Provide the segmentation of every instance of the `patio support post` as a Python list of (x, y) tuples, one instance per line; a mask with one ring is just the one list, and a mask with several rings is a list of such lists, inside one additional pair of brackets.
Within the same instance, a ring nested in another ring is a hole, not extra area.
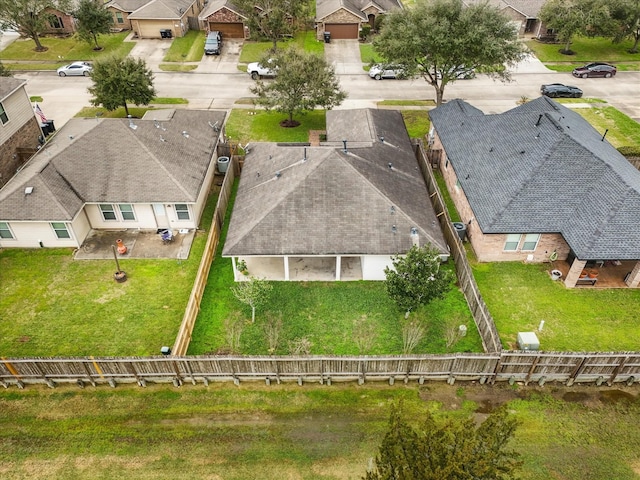
[(633, 269), (626, 280), (626, 283), (629, 288), (640, 288), (640, 260), (636, 262), (636, 263)]
[(284, 269), (285, 281), (289, 281), (290, 280), (289, 271), (289, 258), (288, 256), (284, 256), (283, 258), (284, 264)]
[(342, 280), (341, 279), (341, 258), (342, 257), (338, 256), (336, 258), (336, 276), (335, 280), (338, 281)]
[(564, 283), (567, 288), (574, 288), (580, 275), (586, 264), (586, 261), (580, 260), (576, 258), (573, 262), (567, 275), (566, 275)]
[(231, 257), (232, 261), (232, 265), (234, 277), (234, 281), (235, 281), (239, 280), (237, 278), (238, 273), (237, 268), (236, 257), (233, 256)]

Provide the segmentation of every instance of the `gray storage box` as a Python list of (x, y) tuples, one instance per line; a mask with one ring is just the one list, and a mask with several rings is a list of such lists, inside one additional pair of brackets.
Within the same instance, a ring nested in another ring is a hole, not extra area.
[(534, 332), (518, 332), (517, 338), (518, 348), (521, 350), (539, 350), (539, 340)]

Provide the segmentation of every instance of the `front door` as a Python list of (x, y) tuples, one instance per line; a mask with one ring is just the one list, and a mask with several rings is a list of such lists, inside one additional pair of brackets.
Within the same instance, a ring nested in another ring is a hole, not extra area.
[(169, 224), (165, 209), (164, 204), (158, 203), (153, 203), (153, 209), (156, 221), (158, 229), (169, 228)]

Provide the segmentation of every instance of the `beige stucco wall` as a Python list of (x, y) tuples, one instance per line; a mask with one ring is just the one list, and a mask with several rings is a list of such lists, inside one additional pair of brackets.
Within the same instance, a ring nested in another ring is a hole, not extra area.
[[(436, 133), (432, 149), (441, 149), (443, 153), (440, 165), (440, 169), (446, 182), (447, 188), (461, 218), (461, 221), (467, 225), (467, 237), (470, 242), (479, 261), (489, 262), (496, 261), (522, 261), (543, 262), (548, 261), (552, 252), (556, 251), (559, 260), (566, 259), (570, 250), (568, 245), (560, 233), (542, 233), (534, 251), (522, 251), (522, 244), (525, 236), (521, 236), (517, 251), (503, 251), (508, 234), (483, 234), (476, 220), (474, 213), (462, 188), (456, 185), (458, 180), (452, 165), (450, 164), (439, 139)], [(537, 232), (521, 232), (524, 234)]]
[(65, 247), (78, 248), (85, 239), (90, 230), (86, 216), (82, 212), (71, 222), (65, 222), (71, 237), (70, 239), (58, 239), (55, 234), (50, 222), (9, 222), (9, 226), (15, 239), (0, 239), (0, 247), (9, 248), (40, 248), (40, 241), (44, 247), (52, 248)]
[(131, 21), (133, 30), (138, 33), (138, 37), (142, 39), (147, 38), (161, 38), (160, 30), (168, 29), (172, 31), (172, 37), (181, 37), (185, 35), (188, 30), (188, 23), (185, 15), (179, 20), (140, 20), (132, 19)]

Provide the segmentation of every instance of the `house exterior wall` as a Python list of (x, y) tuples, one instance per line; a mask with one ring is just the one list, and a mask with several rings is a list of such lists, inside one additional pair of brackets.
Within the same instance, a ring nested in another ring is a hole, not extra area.
[[(113, 22), (113, 29), (119, 29), (132, 30), (132, 24), (129, 18), (129, 13), (113, 7), (108, 7), (107, 10), (112, 14)], [(121, 23), (118, 22), (118, 13), (122, 15), (123, 22)]]
[(82, 212), (71, 222), (64, 222), (71, 237), (70, 239), (58, 239), (52, 227), (50, 222), (9, 222), (9, 226), (15, 239), (0, 239), (0, 247), (9, 248), (40, 248), (40, 241), (43, 247), (53, 248), (66, 247), (78, 248), (86, 238), (90, 230), (90, 227), (86, 216)]
[(323, 40), (323, 34), (325, 30), (325, 24), (341, 23), (348, 24), (356, 23), (360, 26), (362, 22), (361, 18), (348, 11), (344, 9), (340, 9), (323, 18), (317, 25), (316, 34), (318, 40)]
[(197, 200), (192, 209), (193, 215), (194, 229), (199, 226), (202, 213), (204, 209), (215, 175), (215, 166), (217, 162), (217, 156), (215, 162), (213, 158), (212, 158), (203, 182), (203, 186), (200, 190)]
[(46, 29), (44, 33), (52, 34), (69, 35), (73, 34), (76, 30), (75, 25), (75, 20), (73, 16), (69, 13), (65, 13), (61, 11), (54, 9), (47, 9), (46, 12), (47, 14), (55, 16), (62, 25), (60, 29), (53, 26), (53, 22), (49, 21), (49, 28)]
[(231, 23), (244, 22), (244, 18), (239, 15), (225, 7), (215, 12), (209, 16), (204, 20), (204, 25), (210, 22), (218, 22)]
[(8, 117), (8, 121), (5, 125), (0, 122), (0, 188), (15, 174), (17, 169), (30, 158), (30, 154), (22, 155), (17, 149), (32, 149), (34, 153), (39, 144), (38, 137), (42, 135), (38, 120), (35, 116), (32, 105), (23, 85), (1, 102)]
[(443, 154), (440, 166), (447, 188), (462, 220), (467, 225), (467, 238), (471, 243), (478, 260), (483, 262), (504, 261), (520, 261), (543, 262), (548, 261), (552, 252), (556, 251), (558, 260), (564, 260), (569, 256), (570, 248), (560, 233), (542, 233), (534, 251), (527, 250), (523, 252), (522, 248), (524, 239), (524, 234), (537, 232), (521, 232), (521, 237), (516, 250), (505, 251), (504, 249), (508, 234), (484, 234), (480, 228), (467, 198), (462, 188), (457, 185), (458, 179), (436, 133), (432, 148), (442, 150)]
[(501, 10), (501, 14), (502, 13), (511, 20), (511, 21), (518, 29), (518, 35), (523, 37), (525, 33), (526, 21), (527, 20), (526, 16), (510, 7), (508, 7)]
[(362, 280), (385, 280), (386, 278), (384, 271), (385, 267), (393, 265), (391, 256), (378, 256), (369, 255), (361, 257), (362, 269)]
[(114, 206), (118, 220), (104, 220), (99, 204), (86, 204), (84, 209), (91, 228), (98, 229), (123, 229), (130, 228), (153, 229), (158, 228), (151, 204), (132, 204), (136, 220), (121, 220), (119, 212), (116, 204), (106, 203)]

